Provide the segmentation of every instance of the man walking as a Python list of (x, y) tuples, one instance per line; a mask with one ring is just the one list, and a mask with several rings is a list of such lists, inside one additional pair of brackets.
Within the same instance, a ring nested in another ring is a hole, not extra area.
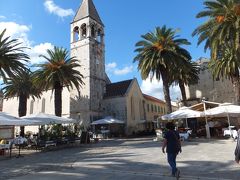
[(182, 151), (181, 148), (180, 137), (178, 132), (176, 131), (175, 130), (175, 126), (172, 122), (168, 122), (166, 125), (167, 131), (164, 136), (164, 139), (162, 148), (162, 152), (165, 153), (165, 147), (166, 149), (167, 155), (167, 159), (170, 166), (172, 170), (172, 176), (176, 177), (178, 180), (180, 176), (180, 171), (177, 169), (176, 164), (176, 158), (178, 153)]

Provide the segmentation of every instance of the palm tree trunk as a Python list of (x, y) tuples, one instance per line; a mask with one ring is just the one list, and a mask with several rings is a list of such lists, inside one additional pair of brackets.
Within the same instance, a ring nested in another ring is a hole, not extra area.
[(240, 44), (239, 40), (240, 41), (239, 37), (240, 39), (239, 35), (240, 37), (239, 32), (239, 23), (238, 19), (235, 23), (236, 29), (237, 29), (236, 34), (236, 35), (235, 39), (236, 37), (235, 42), (235, 47), (237, 52), (239, 52), (239, 42)]
[[(27, 107), (27, 96), (24, 94), (20, 94), (19, 99), (19, 104), (18, 111), (19, 117), (25, 116), (26, 115)], [(24, 133), (25, 129), (24, 126), (21, 126), (20, 129), (20, 136), (24, 137), (25, 133), (25, 131)]]
[(235, 95), (235, 104), (240, 105), (240, 81), (238, 77), (233, 77), (233, 84)]
[(163, 83), (163, 87), (164, 97), (166, 102), (167, 112), (168, 114), (172, 112), (171, 98), (170, 97), (169, 84), (167, 72), (164, 70), (162, 70), (161, 72)]
[(55, 97), (54, 101), (55, 109), (55, 115), (61, 117), (62, 113), (62, 87), (60, 83), (58, 82), (56, 82), (54, 88), (55, 92), (54, 90), (55, 96), (53, 97)]
[(179, 80), (179, 87), (181, 91), (183, 105), (186, 106), (187, 106), (186, 99), (186, 93), (184, 83), (182, 80)]

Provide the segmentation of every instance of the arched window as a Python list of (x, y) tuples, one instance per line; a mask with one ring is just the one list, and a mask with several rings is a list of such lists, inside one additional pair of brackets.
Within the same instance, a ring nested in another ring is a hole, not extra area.
[(96, 40), (100, 43), (101, 43), (103, 39), (102, 40), (103, 36), (101, 29), (98, 29), (97, 36)]
[(86, 24), (82, 24), (81, 29), (81, 38), (86, 38), (87, 34)]
[(91, 37), (95, 38), (96, 35), (95, 30), (95, 26), (93, 24), (91, 27)]
[(34, 101), (32, 100), (30, 103), (30, 114), (33, 114), (34, 105)]
[(46, 101), (44, 97), (42, 100), (42, 113), (45, 113), (45, 103)]
[(77, 25), (73, 30), (73, 40), (74, 42), (79, 40), (79, 28)]

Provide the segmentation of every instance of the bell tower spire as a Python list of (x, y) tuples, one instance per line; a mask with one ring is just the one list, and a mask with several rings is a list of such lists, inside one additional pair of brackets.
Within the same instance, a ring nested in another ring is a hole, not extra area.
[(81, 5), (76, 14), (73, 20), (73, 22), (78, 21), (85, 18), (89, 17), (97, 22), (102, 25), (103, 25), (103, 24), (99, 15), (94, 5), (92, 0), (83, 0)]
[(81, 5), (76, 14), (71, 25), (71, 56), (77, 58), (81, 66), (78, 70), (83, 74), (84, 78), (84, 85), (82, 85), (80, 95), (74, 89), (71, 93), (71, 104), (70, 106), (71, 116), (76, 118), (80, 120), (86, 127), (91, 122), (101, 116), (103, 111), (102, 101), (106, 84), (105, 61), (105, 55), (104, 32), (104, 26), (96, 9), (94, 5), (92, 0), (83, 0)]

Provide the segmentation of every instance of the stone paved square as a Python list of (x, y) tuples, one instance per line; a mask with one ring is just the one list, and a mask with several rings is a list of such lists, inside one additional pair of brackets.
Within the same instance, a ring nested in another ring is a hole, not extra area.
[[(166, 160), (166, 155), (161, 152), (161, 142), (154, 142), (152, 137), (147, 138), (117, 139), (103, 140), (96, 144), (84, 145), (72, 148), (66, 148), (52, 151), (32, 153), (21, 158), (15, 158), (0, 160), (0, 179), (18, 179), (22, 180), (27, 179), (45, 180), (50, 179), (95, 179), (99, 180), (112, 179), (127, 179), (125, 180), (136, 179), (141, 180), (148, 179), (152, 180), (159, 179), (166, 180), (175, 178), (169, 176), (170, 170)], [(226, 179), (236, 180), (240, 179), (240, 166), (235, 163), (233, 154), (236, 142), (230, 140), (216, 140), (197, 139), (183, 142), (183, 152), (178, 156), (177, 160), (178, 166), (181, 171), (181, 179), (193, 179), (214, 180), (219, 179), (228, 180)]]

